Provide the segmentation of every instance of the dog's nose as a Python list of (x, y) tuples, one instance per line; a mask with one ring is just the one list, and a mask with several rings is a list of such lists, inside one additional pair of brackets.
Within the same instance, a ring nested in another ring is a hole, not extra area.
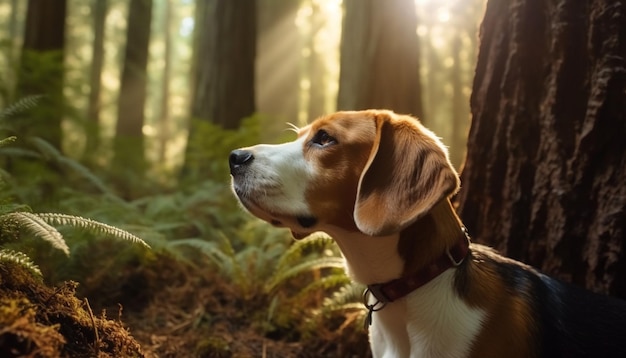
[(254, 157), (251, 151), (238, 149), (232, 151), (229, 156), (229, 160), (230, 170), (231, 174), (233, 174), (239, 169), (249, 164), (253, 161)]

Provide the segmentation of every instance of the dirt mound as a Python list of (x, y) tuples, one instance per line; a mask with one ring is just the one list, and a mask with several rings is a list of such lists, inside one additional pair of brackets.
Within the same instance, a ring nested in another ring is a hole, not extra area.
[(141, 347), (119, 320), (108, 320), (104, 313), (94, 315), (87, 300), (80, 300), (75, 295), (77, 284), (70, 281), (53, 288), (47, 286), (23, 267), (13, 262), (0, 262), (0, 356), (9, 357), (145, 357)]

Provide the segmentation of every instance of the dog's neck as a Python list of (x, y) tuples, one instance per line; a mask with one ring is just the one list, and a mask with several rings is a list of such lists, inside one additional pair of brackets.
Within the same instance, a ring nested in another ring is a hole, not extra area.
[(398, 243), (398, 250), (405, 263), (403, 276), (411, 275), (420, 270), (442, 255), (445, 255), (446, 251), (457, 244), (460, 236), (464, 236), (463, 225), (448, 198), (446, 198), (434, 206), (428, 213), (406, 228), (400, 234), (400, 239)]
[(446, 250), (455, 245), (461, 232), (462, 224), (448, 199), (444, 199), (436, 205), (425, 215), (400, 232), (392, 235), (381, 237), (372, 237), (359, 232), (351, 231), (336, 227), (332, 227), (325, 230), (328, 234), (334, 238), (341, 250), (346, 260), (349, 273), (355, 281), (368, 285), (384, 282), (415, 273), (446, 252)]

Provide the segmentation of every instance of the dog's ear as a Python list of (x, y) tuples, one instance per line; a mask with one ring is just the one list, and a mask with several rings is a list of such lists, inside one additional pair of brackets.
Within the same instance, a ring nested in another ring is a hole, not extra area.
[(447, 150), (435, 135), (419, 123), (417, 119), (407, 116), (398, 116), (390, 112), (378, 112), (376, 116), (376, 138), (368, 160), (360, 177), (354, 212), (354, 219), (359, 230), (368, 235), (380, 236), (398, 232), (428, 212), (436, 203), (457, 191), (459, 187), (459, 177), (449, 161)]

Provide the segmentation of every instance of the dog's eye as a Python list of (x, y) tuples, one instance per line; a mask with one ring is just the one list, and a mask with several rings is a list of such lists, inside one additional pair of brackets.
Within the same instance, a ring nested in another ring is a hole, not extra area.
[(314, 136), (311, 141), (312, 143), (323, 147), (326, 146), (337, 143), (336, 139), (329, 135), (326, 131), (322, 130), (319, 130)]

